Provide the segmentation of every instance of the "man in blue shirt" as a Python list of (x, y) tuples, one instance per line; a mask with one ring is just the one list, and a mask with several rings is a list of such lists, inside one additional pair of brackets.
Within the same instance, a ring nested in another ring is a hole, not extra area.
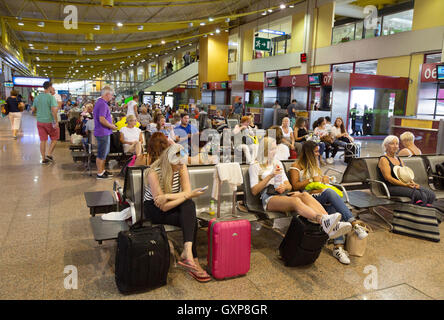
[[(194, 126), (189, 123), (189, 114), (183, 113), (181, 116), (181, 121), (179, 125), (174, 128), (174, 132), (176, 136), (176, 142), (182, 145), (188, 152), (190, 154), (189, 150), (191, 146), (191, 155), (194, 155), (195, 151), (199, 151), (198, 140), (198, 129)], [(193, 135), (197, 135), (197, 145), (195, 146), (191, 143)]]

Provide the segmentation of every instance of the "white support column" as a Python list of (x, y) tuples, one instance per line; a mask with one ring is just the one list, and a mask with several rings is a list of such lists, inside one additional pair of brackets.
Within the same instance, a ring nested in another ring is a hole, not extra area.
[(240, 80), (239, 81), (243, 80), (243, 56), (244, 42), (243, 29), (240, 25), (237, 29), (238, 29), (238, 40), (237, 61), (237, 65), (236, 80)]

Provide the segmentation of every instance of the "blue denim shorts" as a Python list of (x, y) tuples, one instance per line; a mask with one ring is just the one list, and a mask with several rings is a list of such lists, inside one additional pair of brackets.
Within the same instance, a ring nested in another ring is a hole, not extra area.
[(267, 192), (267, 188), (265, 188), (261, 193), (261, 198), (264, 211), (268, 210), (267, 209), (267, 205), (269, 201), (273, 196), (272, 195), (268, 195)]
[(110, 136), (108, 135), (109, 136), (104, 136), (96, 137), (98, 150), (97, 153), (97, 158), (102, 159), (100, 160), (105, 160), (110, 150)]

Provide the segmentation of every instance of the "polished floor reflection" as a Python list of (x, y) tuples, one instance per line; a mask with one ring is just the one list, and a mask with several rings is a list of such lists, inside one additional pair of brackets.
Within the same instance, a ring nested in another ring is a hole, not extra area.
[[(180, 269), (172, 268), (168, 278), (168, 285), (147, 293), (127, 296), (118, 294), (114, 279), (115, 242), (109, 241), (99, 245), (94, 241), (89, 222), (89, 212), (82, 194), (87, 191), (112, 190), (112, 180), (99, 181), (83, 173), (81, 165), (73, 163), (67, 143), (58, 143), (54, 157), (57, 163), (47, 166), (41, 166), (35, 118), (25, 113), (23, 119), (23, 136), (16, 140), (12, 139), (8, 118), (0, 120), (0, 242), (0, 299), (219, 299), (444, 299), (444, 243), (434, 243), (393, 234), (369, 214), (365, 214), (361, 217), (372, 226), (374, 232), (369, 235), (367, 251), (364, 257), (351, 257), (351, 265), (343, 266), (331, 255), (332, 245), (327, 245), (314, 265), (300, 268), (286, 268), (277, 256), (277, 249), (281, 240), (278, 234), (258, 223), (253, 223), (251, 265), (250, 273), (243, 277), (222, 281), (214, 281), (204, 284), (198, 283)], [(69, 290), (64, 288), (65, 270), (66, 266), (75, 266), (78, 271), (78, 288)], [(367, 141), (362, 143), (362, 155), (379, 155), (381, 141)], [(198, 251), (204, 265), (207, 250), (206, 229), (198, 232)], [(287, 218), (275, 221), (275, 227), (285, 230), (289, 222)], [(340, 160), (335, 160), (335, 167), (341, 170), (345, 167)], [(179, 232), (170, 235), (180, 242), (181, 236)], [(444, 228), (441, 224), (440, 230), (444, 234)]]

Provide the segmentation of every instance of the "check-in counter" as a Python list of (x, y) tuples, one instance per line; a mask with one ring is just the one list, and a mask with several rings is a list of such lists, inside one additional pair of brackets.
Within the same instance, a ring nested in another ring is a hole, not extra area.
[[(392, 117), (390, 120), (390, 134), (398, 137), (403, 133), (407, 131), (411, 132), (415, 137), (415, 145), (421, 150), (423, 154), (439, 154), (444, 153), (444, 120), (437, 120), (417, 119), (417, 117)], [(404, 147), (401, 144), (400, 149)]]

